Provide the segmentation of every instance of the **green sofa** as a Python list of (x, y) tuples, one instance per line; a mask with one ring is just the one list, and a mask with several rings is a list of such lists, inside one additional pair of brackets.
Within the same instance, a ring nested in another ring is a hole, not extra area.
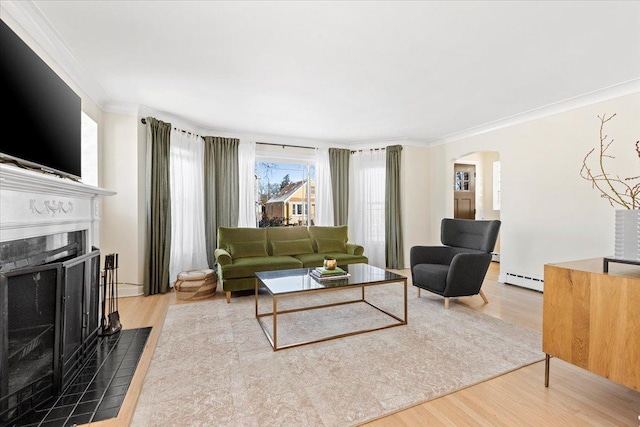
[(364, 247), (358, 244), (348, 243), (348, 226), (327, 227), (323, 226), (293, 227), (244, 228), (218, 227), (217, 247), (215, 254), (219, 282), (229, 304), (232, 291), (255, 289), (255, 273), (261, 271), (317, 267), (322, 265), (325, 256), (335, 257), (339, 265), (368, 262), (368, 258), (363, 255)]

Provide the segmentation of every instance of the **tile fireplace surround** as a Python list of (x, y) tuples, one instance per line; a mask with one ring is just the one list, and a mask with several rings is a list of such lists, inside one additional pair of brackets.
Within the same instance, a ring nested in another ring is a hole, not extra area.
[[(32, 320), (23, 320), (17, 313), (30, 309), (24, 296), (16, 296), (19, 288), (21, 295), (31, 295), (27, 289), (35, 288), (35, 299), (37, 322), (49, 315), (45, 324), (53, 322), (52, 314), (42, 315), (52, 311), (49, 300), (55, 301), (59, 298), (46, 289), (52, 289), (44, 274), (34, 273), (32, 281), (35, 285), (27, 285), (10, 278), (23, 271), (46, 270), (50, 253), (66, 249), (65, 243), (80, 255), (65, 264), (70, 266), (67, 278), (62, 280), (66, 285), (57, 291), (60, 296), (63, 288), (72, 293), (65, 296), (66, 300), (77, 302), (77, 298), (90, 298), (86, 296), (76, 297), (79, 292), (86, 295), (82, 288), (89, 280), (79, 272), (83, 271), (88, 275), (88, 267), (76, 260), (95, 256), (94, 248), (99, 249), (99, 201), (101, 197), (114, 195), (115, 192), (91, 186), (49, 174), (21, 168), (0, 162), (0, 292), (0, 308), (4, 307), (2, 314), (9, 317), (8, 323), (9, 349), (16, 343), (15, 333), (31, 327)], [(22, 390), (11, 385), (12, 373), (21, 372), (15, 363), (23, 363), (21, 353), (11, 354), (7, 360), (7, 353), (0, 353), (4, 355), (0, 361), (0, 372), (9, 371), (9, 386), (4, 382), (0, 383), (0, 395), (4, 396), (4, 411), (12, 407), (15, 398), (20, 406)], [(51, 348), (58, 348), (59, 343), (65, 343), (66, 329), (63, 336), (62, 331), (67, 318), (65, 314), (55, 314), (54, 329), (60, 333), (61, 338), (55, 338), (55, 344)], [(54, 378), (58, 375), (64, 379), (63, 369), (56, 370), (56, 359), (60, 361), (60, 367), (73, 358), (63, 359), (61, 351), (59, 359), (54, 350)], [(6, 318), (0, 330), (0, 343), (5, 351), (7, 342)], [(70, 316), (79, 311), (75, 303), (60, 304), (70, 307), (62, 311)], [(47, 347), (49, 340), (44, 338), (36, 345)], [(97, 283), (97, 272), (86, 277), (95, 277), (90, 283)], [(19, 306), (9, 304), (14, 297)], [(96, 325), (97, 318), (87, 322)], [(73, 283), (81, 289), (71, 287), (68, 283)], [(99, 268), (99, 257), (97, 263), (92, 269)], [(21, 285), (11, 285), (11, 280)], [(18, 391), (12, 394), (12, 387)], [(62, 240), (57, 236), (66, 236)], [(17, 330), (15, 322), (20, 325)], [(54, 379), (53, 384), (59, 383)]]

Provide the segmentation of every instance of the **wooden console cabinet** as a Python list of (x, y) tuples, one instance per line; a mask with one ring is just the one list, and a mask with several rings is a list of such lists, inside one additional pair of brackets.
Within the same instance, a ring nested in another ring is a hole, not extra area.
[(603, 258), (544, 265), (543, 321), (543, 350), (546, 354), (545, 386), (549, 384), (549, 357), (555, 357), (595, 373), (630, 388), (640, 391), (640, 266), (610, 263), (608, 273), (603, 273)]

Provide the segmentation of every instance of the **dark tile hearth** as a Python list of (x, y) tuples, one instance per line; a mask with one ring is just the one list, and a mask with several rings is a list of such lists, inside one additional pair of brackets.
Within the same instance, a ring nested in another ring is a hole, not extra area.
[(12, 425), (26, 427), (38, 426), (57, 427), (67, 427), (116, 417), (123, 401), (152, 328), (146, 328), (123, 330), (114, 335), (100, 338), (95, 355), (85, 364), (77, 376), (61, 395), (50, 399)]

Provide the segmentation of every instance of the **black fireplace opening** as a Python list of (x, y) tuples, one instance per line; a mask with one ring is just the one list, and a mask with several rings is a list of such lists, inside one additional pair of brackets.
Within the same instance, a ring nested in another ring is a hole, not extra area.
[(10, 425), (31, 411), (40, 403), (57, 394), (73, 380), (82, 365), (95, 350), (98, 330), (99, 308), (100, 252), (96, 249), (84, 254), (84, 231), (35, 238), (2, 243), (0, 254), (0, 425)]
[(6, 370), (6, 380), (2, 381), (2, 396), (6, 399), (1, 409), (13, 409), (17, 414), (28, 410), (32, 400), (49, 396), (53, 391), (54, 379), (53, 377), (57, 363), (56, 340), (58, 333), (56, 329), (56, 318), (59, 308), (57, 290), (58, 290), (59, 266), (46, 266), (48, 267), (28, 268), (15, 275), (7, 275), (6, 281), (7, 305), (6, 333), (7, 349), (2, 355), (2, 365), (6, 365), (6, 369), (2, 369), (3, 374)]

